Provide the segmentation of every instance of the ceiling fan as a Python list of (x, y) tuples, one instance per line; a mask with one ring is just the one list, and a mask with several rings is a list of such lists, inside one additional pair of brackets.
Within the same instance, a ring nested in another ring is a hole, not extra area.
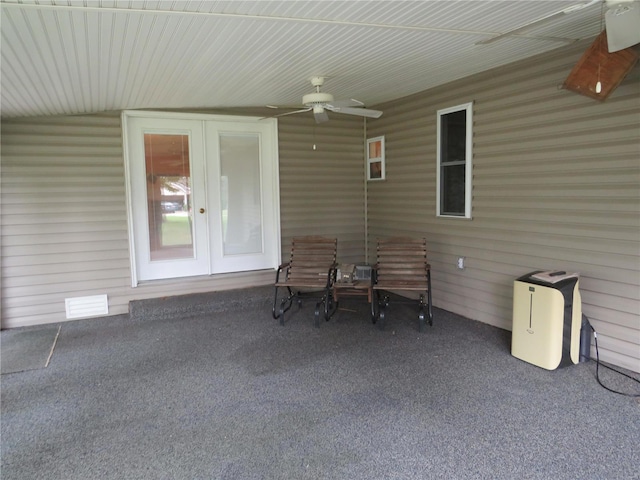
[[(326, 93), (320, 91), (320, 87), (324, 84), (326, 77), (316, 76), (310, 79), (311, 83), (315, 88), (315, 92), (303, 96), (302, 100), (303, 108), (297, 110), (276, 115), (274, 117), (289, 115), (312, 111), (313, 112), (316, 123), (322, 123), (330, 120), (326, 111), (372, 118), (378, 118), (382, 115), (382, 111), (364, 108), (364, 103), (354, 99), (334, 101), (333, 95)], [(278, 108), (280, 107), (267, 106), (271, 108)]]
[(631, 0), (606, 0), (607, 10), (605, 14), (605, 20), (608, 43), (608, 50), (610, 53), (624, 49), (640, 43), (640, 2)]
[(524, 25), (490, 38), (477, 42), (477, 45), (488, 44), (507, 37), (517, 35), (533, 28), (549, 22), (559, 17), (599, 4), (602, 10), (606, 10), (604, 17), (608, 40), (608, 49), (610, 53), (630, 47), (640, 42), (640, 2), (636, 0), (590, 0), (582, 3), (575, 4), (562, 10), (538, 19)]

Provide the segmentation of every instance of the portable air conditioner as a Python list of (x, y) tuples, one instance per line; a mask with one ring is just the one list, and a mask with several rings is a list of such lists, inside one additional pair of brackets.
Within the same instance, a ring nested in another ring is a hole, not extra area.
[(580, 333), (582, 322), (581, 299), (579, 289), (578, 274), (567, 274), (555, 276), (553, 272), (533, 272), (517, 279), (514, 283), (512, 341), (511, 352), (514, 357), (548, 370), (553, 370), (559, 367), (578, 363), (580, 354)]

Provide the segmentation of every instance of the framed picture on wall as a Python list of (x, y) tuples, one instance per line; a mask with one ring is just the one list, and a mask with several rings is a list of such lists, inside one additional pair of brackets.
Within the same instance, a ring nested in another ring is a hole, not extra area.
[(381, 136), (372, 138), (367, 139), (367, 180), (373, 181), (376, 180), (385, 180), (385, 137)]

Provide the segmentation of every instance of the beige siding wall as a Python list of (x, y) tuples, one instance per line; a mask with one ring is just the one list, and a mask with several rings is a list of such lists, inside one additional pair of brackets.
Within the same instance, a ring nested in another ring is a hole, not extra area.
[[(65, 321), (65, 298), (102, 294), (108, 294), (110, 314), (127, 313), (129, 300), (270, 284), (275, 280), (273, 270), (145, 283), (133, 289), (131, 285), (125, 192), (125, 180), (120, 115), (101, 115), (16, 119), (2, 122), (1, 234), (2, 328)], [(321, 234), (338, 235), (340, 252), (345, 261), (361, 260), (364, 249), (364, 188), (362, 178), (362, 121), (342, 120), (320, 126), (299, 117), (282, 123), (280, 137), (283, 243), (285, 252), (292, 235)], [(314, 140), (318, 149), (311, 150)]]
[[(368, 184), (368, 251), (375, 252), (376, 237), (403, 234), (427, 237), (431, 250), (434, 305), (475, 319), (510, 330), (513, 279), (536, 269), (559, 269), (579, 272), (583, 310), (599, 333), (600, 358), (640, 372), (640, 78), (638, 66), (604, 104), (558, 88), (590, 42), (586, 42), (526, 61), (488, 72), (379, 107), (386, 112), (380, 119), (367, 122), (367, 137), (386, 135), (387, 181)], [(436, 218), (436, 110), (474, 101), (473, 220)], [(456, 258), (466, 256), (466, 270), (456, 270)]]
[[(129, 264), (120, 122), (117, 116), (65, 117), (15, 120), (2, 123), (2, 328), (65, 320), (64, 298), (105, 293), (111, 295), (121, 292), (128, 280)], [(115, 313), (121, 310), (117, 304), (112, 306)]]
[(364, 261), (364, 178), (363, 148), (364, 123), (362, 119), (335, 114), (331, 114), (330, 122), (316, 125), (312, 115), (285, 116), (279, 122), (282, 257), (285, 261), (289, 257), (291, 238), (300, 235), (324, 235), (338, 238), (338, 261), (344, 263), (355, 263)]

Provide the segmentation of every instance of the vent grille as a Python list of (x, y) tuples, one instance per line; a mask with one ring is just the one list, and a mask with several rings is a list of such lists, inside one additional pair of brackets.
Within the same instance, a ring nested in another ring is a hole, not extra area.
[(66, 317), (68, 319), (82, 318), (103, 315), (108, 315), (108, 302), (107, 295), (100, 295), (69, 298), (65, 299)]

